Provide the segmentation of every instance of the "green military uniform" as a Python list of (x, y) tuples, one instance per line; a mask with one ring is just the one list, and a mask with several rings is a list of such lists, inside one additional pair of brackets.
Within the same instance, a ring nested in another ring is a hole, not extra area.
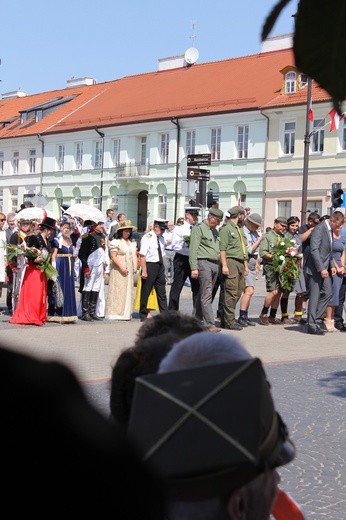
[(272, 258), (265, 259), (264, 257), (269, 254), (272, 255), (274, 247), (279, 243), (283, 236), (279, 234), (274, 231), (275, 230), (271, 230), (264, 234), (259, 248), (259, 254), (262, 259), (263, 267), (263, 272), (265, 276), (266, 282), (266, 291), (269, 292), (280, 288), (278, 273), (274, 271), (272, 264)]
[(247, 244), (247, 240), (241, 229), (233, 220), (229, 220), (220, 230), (220, 250), (225, 252), (228, 271), (228, 275), (224, 277), (224, 307), (223, 316), (225, 328), (235, 328), (235, 316), (236, 306), (245, 288), (244, 266), (248, 259)]

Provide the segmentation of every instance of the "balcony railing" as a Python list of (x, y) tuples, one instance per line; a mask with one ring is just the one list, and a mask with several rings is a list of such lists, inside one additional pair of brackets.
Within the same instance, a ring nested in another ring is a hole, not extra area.
[(115, 171), (116, 177), (134, 177), (149, 176), (150, 169), (150, 165), (148, 164), (135, 163), (132, 163), (128, 164), (120, 164), (119, 166), (115, 167)]

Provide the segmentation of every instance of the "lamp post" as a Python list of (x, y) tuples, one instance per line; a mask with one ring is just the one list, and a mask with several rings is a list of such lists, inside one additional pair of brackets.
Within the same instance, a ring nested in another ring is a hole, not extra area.
[(301, 222), (306, 223), (307, 203), (307, 197), (308, 177), (309, 159), (309, 155), (310, 139), (312, 134), (310, 131), (310, 125), (309, 112), (311, 107), (312, 95), (312, 79), (308, 76), (307, 91), (306, 119), (305, 133), (304, 136), (304, 149), (303, 172), (302, 194), (301, 213)]

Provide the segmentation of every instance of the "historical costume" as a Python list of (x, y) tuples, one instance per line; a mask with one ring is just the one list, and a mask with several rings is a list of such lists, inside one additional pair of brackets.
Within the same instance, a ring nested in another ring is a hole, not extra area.
[(57, 283), (59, 283), (63, 293), (63, 306), (58, 308), (54, 300), (53, 314), (49, 311), (47, 320), (63, 323), (74, 322), (78, 321), (75, 292), (74, 273), (74, 247), (71, 235), (72, 225), (68, 222), (64, 222), (61, 226), (62, 235), (58, 238), (54, 238), (52, 245), (52, 262), (59, 274)]
[(103, 279), (104, 269), (107, 263), (105, 247), (105, 237), (102, 231), (104, 223), (100, 222), (89, 221), (84, 222), (85, 225), (90, 225), (90, 232), (85, 234), (82, 238), (78, 256), (81, 261), (84, 280), (82, 291), (82, 314), (81, 319), (85, 321), (99, 320), (96, 311), (96, 307)]
[[(38, 266), (42, 262), (43, 258), (39, 256), (36, 258), (30, 258), (26, 257), (26, 267), (20, 292), (19, 301), (9, 322), (15, 324), (21, 324), (42, 325), (45, 323), (47, 315), (47, 278), (44, 272), (40, 270)], [(49, 240), (50, 233), (55, 230), (56, 221), (52, 218), (46, 217), (41, 223), (39, 227), (40, 230), (38, 234), (29, 235), (26, 239), (27, 246), (36, 248), (47, 254), (51, 254), (51, 244)]]
[(119, 223), (116, 233), (116, 237), (111, 241), (109, 245), (111, 262), (106, 307), (106, 319), (115, 320), (131, 320), (133, 309), (134, 275), (137, 271), (137, 265), (136, 242), (131, 240), (132, 231), (136, 229), (132, 224), (130, 220), (126, 220)]

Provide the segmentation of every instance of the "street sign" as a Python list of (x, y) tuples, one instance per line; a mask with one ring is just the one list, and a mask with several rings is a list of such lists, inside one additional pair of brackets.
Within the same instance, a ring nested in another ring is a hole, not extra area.
[(210, 180), (210, 171), (211, 170), (188, 167), (187, 172), (187, 179), (190, 180)]
[(211, 163), (211, 154), (209, 153), (206, 153), (202, 154), (191, 154), (187, 155), (187, 165), (190, 166), (197, 166), (210, 165)]

